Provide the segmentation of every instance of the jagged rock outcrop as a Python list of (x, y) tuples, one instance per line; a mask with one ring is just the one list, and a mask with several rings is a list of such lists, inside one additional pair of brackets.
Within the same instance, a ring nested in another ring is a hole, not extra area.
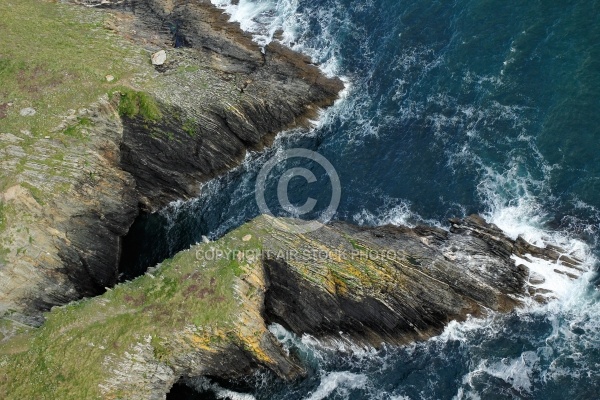
[(121, 166), (135, 177), (144, 208), (154, 211), (175, 200), (192, 198), (198, 194), (198, 182), (203, 182), (238, 165), (248, 148), (256, 149), (269, 142), (277, 132), (289, 127), (303, 125), (316, 114), (319, 107), (331, 105), (343, 86), (340, 80), (325, 78), (310, 59), (273, 42), (262, 49), (236, 25), (227, 22), (228, 16), (212, 6), (209, 0), (166, 2), (157, 0), (148, 2), (128, 1), (114, 6), (138, 17), (135, 35), (142, 36), (154, 26), (171, 27), (161, 35), (165, 45), (173, 43), (175, 29), (177, 36), (187, 46), (178, 50), (170, 69), (176, 68), (185, 63), (197, 69), (182, 77), (175, 74), (167, 74), (162, 85), (153, 92), (162, 111), (162, 117), (154, 123), (140, 116), (125, 119)]
[[(277, 233), (267, 240), (269, 251), (264, 263), (268, 284), (265, 299), (265, 315), (269, 323), (276, 322), (296, 333), (308, 333), (318, 337), (335, 336), (341, 331), (356, 341), (375, 346), (384, 343), (401, 344), (430, 337), (439, 333), (450, 320), (463, 320), (467, 314), (478, 316), (492, 310), (507, 313), (531, 295), (543, 302), (551, 294), (543, 290), (539, 292), (530, 281), (530, 270), (523, 265), (515, 263), (514, 255), (546, 259), (570, 269), (573, 276), (581, 275), (580, 261), (554, 248), (538, 248), (522, 239), (512, 240), (499, 229), (476, 215), (463, 219), (453, 219), (450, 231), (434, 227), (422, 226), (411, 228), (393, 226), (363, 227), (337, 223), (298, 239)], [(317, 243), (326, 243), (325, 259), (320, 259)], [(277, 254), (294, 255), (291, 259), (277, 258)], [(305, 258), (302, 254), (318, 255)]]
[(154, 1), (78, 2), (87, 5), (100, 5), (112, 14), (105, 24), (148, 52), (148, 63), (153, 52), (167, 48), (167, 62), (133, 88), (125, 87), (70, 116), (59, 129), (66, 129), (82, 139), (45, 137), (28, 153), (20, 146), (23, 139), (5, 133), (0, 137), (3, 174), (10, 175), (15, 184), (0, 194), (0, 201), (6, 212), (6, 220), (0, 234), (0, 315), (10, 313), (28, 323), (39, 323), (42, 310), (87, 296), (97, 295), (116, 283), (121, 241), (141, 209), (155, 211), (172, 201), (198, 196), (200, 184), (238, 165), (248, 149), (258, 149), (272, 139), (276, 133), (293, 126), (302, 126), (323, 107), (332, 104), (343, 86), (339, 80), (327, 78), (305, 57), (274, 43), (262, 49), (208, 1)]
[[(309, 334), (324, 342), (341, 339), (377, 347), (383, 343), (402, 344), (439, 334), (451, 320), (463, 320), (469, 315), (483, 315), (491, 310), (506, 312), (531, 299), (535, 286), (526, 267), (515, 264), (514, 255), (534, 257), (543, 255), (555, 261), (549, 268), (567, 268), (578, 275), (578, 261), (572, 256), (565, 265), (553, 257), (550, 252), (565, 253), (556, 248), (541, 249), (521, 240), (513, 240), (477, 216), (453, 220), (450, 231), (429, 227), (360, 227), (338, 222), (307, 234), (292, 233), (284, 229), (293, 221), (261, 216), (215, 242), (194, 246), (134, 281), (119, 285), (102, 296), (52, 310), (44, 326), (0, 344), (0, 393), (3, 398), (39, 398), (40, 394), (61, 399), (113, 398), (136, 399), (163, 399), (173, 384), (183, 377), (211, 376), (226, 379), (239, 378), (265, 368), (286, 381), (302, 377), (306, 372), (303, 363), (293, 354), (285, 351), (267, 327), (277, 322), (298, 335)], [(12, 344), (26, 342), (31, 347), (19, 348)], [(24, 386), (22, 376), (32, 377)], [(80, 358), (82, 346), (87, 357)]]
[(59, 140), (45, 139), (36, 148), (36, 154), (27, 157), (27, 166), (22, 175), (16, 175), (24, 180), (7, 189), (0, 197), (10, 219), (2, 234), (3, 244), (8, 243), (9, 249), (4, 262), (0, 262), (0, 315), (10, 311), (23, 322), (34, 324), (40, 322), (40, 313), (54, 305), (61, 304), (103, 292), (105, 287), (114, 284), (117, 278), (116, 265), (119, 259), (120, 237), (126, 234), (129, 226), (139, 212), (134, 178), (118, 167), (120, 156), (119, 144), (123, 133), (121, 121), (114, 105), (105, 98), (88, 109), (82, 110), (80, 116), (90, 123), (83, 129), (88, 140), (78, 146), (71, 146), (66, 153), (65, 147)]

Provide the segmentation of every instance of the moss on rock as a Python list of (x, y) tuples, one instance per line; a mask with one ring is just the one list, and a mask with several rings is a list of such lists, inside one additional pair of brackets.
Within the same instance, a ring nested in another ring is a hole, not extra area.
[[(266, 368), (286, 379), (295, 379), (304, 373), (303, 367), (293, 355), (285, 352), (268, 329), (269, 323), (278, 323), (298, 334), (308, 333), (323, 340), (339, 338), (339, 332), (359, 343), (376, 346), (384, 342), (397, 344), (426, 339), (440, 332), (448, 321), (493, 310), (507, 311), (519, 304), (519, 297), (526, 296), (525, 271), (514, 265), (510, 251), (505, 255), (484, 249), (502, 246), (519, 251), (520, 245), (480, 219), (467, 219), (441, 239), (438, 228), (362, 228), (344, 224), (335, 224), (307, 234), (298, 234), (282, 230), (290, 221), (261, 216), (214, 242), (200, 244), (178, 254), (135, 280), (118, 285), (101, 296), (54, 309), (46, 315), (46, 323), (39, 328), (22, 332), (0, 343), (0, 397), (8, 399), (34, 399), (161, 398), (181, 376), (219, 376), (224, 378), (241, 377), (259, 368)], [(443, 256), (446, 249), (459, 247), (466, 254), (480, 252), (475, 261), (456, 264)], [(416, 265), (412, 260), (427, 260), (423, 265)]]
[(132, 118), (139, 117), (143, 118), (147, 122), (160, 120), (162, 114), (156, 101), (150, 94), (126, 88), (119, 88), (120, 98), (118, 109), (119, 113), (122, 117)]

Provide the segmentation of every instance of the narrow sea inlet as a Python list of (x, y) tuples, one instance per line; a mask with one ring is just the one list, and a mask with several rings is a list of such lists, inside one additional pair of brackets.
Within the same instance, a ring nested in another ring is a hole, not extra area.
[[(595, 282), (598, 248), (600, 152), (596, 94), (600, 92), (600, 77), (597, 73), (600, 56), (600, 2), (578, 1), (569, 4), (459, 1), (450, 4), (421, 1), (276, 1), (242, 0), (238, 2), (214, 1), (265, 44), (281, 28), (284, 43), (312, 57), (327, 74), (342, 76), (349, 86), (343, 99), (323, 114), (310, 134), (290, 132), (279, 138), (271, 151), (250, 156), (241, 168), (205, 186), (200, 199), (173, 207), (139, 222), (136, 228), (152, 232), (155, 241), (135, 246), (139, 265), (155, 261), (145, 249), (163, 245), (164, 254), (171, 254), (206, 236), (215, 238), (258, 214), (252, 190), (261, 165), (282, 149), (302, 147), (318, 151), (330, 160), (340, 175), (344, 194), (335, 219), (366, 225), (397, 224), (401, 225), (434, 224), (447, 229), (447, 218), (479, 212), (515, 238), (520, 235), (538, 245), (559, 245), (581, 256), (591, 272), (569, 284), (559, 279), (545, 284), (562, 295), (548, 304), (526, 307), (512, 314), (450, 325), (442, 336), (408, 347), (348, 352), (348, 343), (340, 342), (338, 348), (319, 345), (308, 337), (293, 337), (280, 327), (271, 327), (285, 344), (299, 352), (312, 366), (311, 378), (288, 387), (263, 376), (235, 395), (266, 399), (591, 399), (600, 391), (597, 364), (600, 360), (599, 296)], [(299, 179), (291, 194), (300, 204), (308, 197), (316, 197), (326, 206), (331, 189), (326, 179), (310, 185)], [(204, 382), (196, 384), (222, 398), (237, 398), (216, 383)], [(276, 203), (275, 188), (271, 200)]]
[(600, 391), (600, 101), (600, 0), (546, 1), (456, 0), (450, 3), (419, 0), (69, 0), (0, 0), (0, 273), (0, 399), (335, 400), (563, 400), (596, 400)]

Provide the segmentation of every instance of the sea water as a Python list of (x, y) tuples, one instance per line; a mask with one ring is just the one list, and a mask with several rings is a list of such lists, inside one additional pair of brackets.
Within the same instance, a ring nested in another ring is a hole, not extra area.
[[(174, 204), (159, 213), (139, 219), (127, 240), (129, 273), (133, 274), (201, 240), (202, 235), (215, 239), (259, 214), (254, 188), (257, 176), (264, 162), (293, 147), (317, 151), (331, 162), (341, 179), (342, 197), (335, 219), (366, 225), (427, 223), (447, 228), (447, 218), (479, 212), (514, 238), (521, 235), (536, 245), (557, 244), (583, 259), (589, 272), (576, 281), (549, 276), (547, 281), (559, 298), (546, 305), (529, 305), (513, 313), (450, 324), (442, 335), (426, 342), (398, 348), (359, 349), (342, 340), (336, 345), (324, 345), (310, 337), (295, 337), (279, 326), (270, 327), (284, 345), (301, 354), (311, 371), (305, 380), (286, 385), (268, 374), (257, 375), (237, 389), (205, 380), (189, 383), (203, 393), (192, 398), (269, 399), (600, 399), (600, 298), (595, 275), (600, 214), (600, 0), (559, 1), (471, 0), (440, 1), (398, 0), (212, 0), (265, 46), (276, 36), (287, 45), (310, 56), (326, 75), (342, 77), (347, 86), (339, 101), (321, 114), (310, 131), (293, 130), (280, 135), (271, 149), (249, 154), (241, 167), (203, 186), (201, 198)], [(313, 196), (325, 208), (331, 195), (331, 184), (324, 170), (316, 164), (308, 166), (318, 178), (315, 183), (293, 178), (289, 188), (292, 204)], [(275, 214), (285, 215), (285, 210), (277, 209), (276, 183), (267, 192), (267, 202)], [(301, 162), (291, 159), (276, 167), (275, 174)], [(530, 269), (544, 271), (544, 265), (532, 263)]]

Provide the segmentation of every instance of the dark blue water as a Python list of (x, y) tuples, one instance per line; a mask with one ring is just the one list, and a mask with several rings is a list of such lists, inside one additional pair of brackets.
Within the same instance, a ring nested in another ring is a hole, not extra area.
[[(600, 1), (564, 1), (456, 0), (452, 2), (371, 0), (240, 0), (238, 7), (216, 0), (263, 43), (279, 28), (283, 28), (285, 43), (313, 57), (327, 74), (342, 76), (349, 84), (343, 99), (324, 113), (311, 132), (287, 132), (266, 152), (250, 155), (244, 165), (226, 176), (205, 185), (201, 199), (176, 205), (138, 221), (127, 243), (131, 257), (124, 262), (131, 271), (140, 270), (200, 240), (202, 235), (217, 237), (259, 214), (254, 189), (258, 172), (268, 159), (282, 155), (285, 149), (304, 148), (319, 152), (333, 164), (341, 180), (342, 194), (336, 218), (362, 224), (411, 224), (426, 222), (446, 226), (446, 218), (479, 212), (515, 237), (519, 234), (538, 244), (555, 243), (577, 253), (594, 270), (600, 212)], [(348, 356), (296, 338), (290, 342), (306, 356), (313, 369), (312, 377), (289, 387), (266, 377), (250, 393), (259, 399), (564, 399), (597, 399), (600, 388), (600, 306), (592, 272), (576, 282), (555, 281), (562, 298), (545, 307), (525, 309), (516, 314), (453, 326), (439, 339), (410, 347)], [(320, 165), (294, 158), (279, 163), (267, 180), (266, 200), (274, 214), (287, 215), (277, 201), (277, 175), (292, 167), (309, 168), (318, 179), (314, 184), (298, 177), (290, 180), (290, 202), (301, 205), (309, 196), (318, 200), (313, 218), (330, 203), (331, 183)]]

